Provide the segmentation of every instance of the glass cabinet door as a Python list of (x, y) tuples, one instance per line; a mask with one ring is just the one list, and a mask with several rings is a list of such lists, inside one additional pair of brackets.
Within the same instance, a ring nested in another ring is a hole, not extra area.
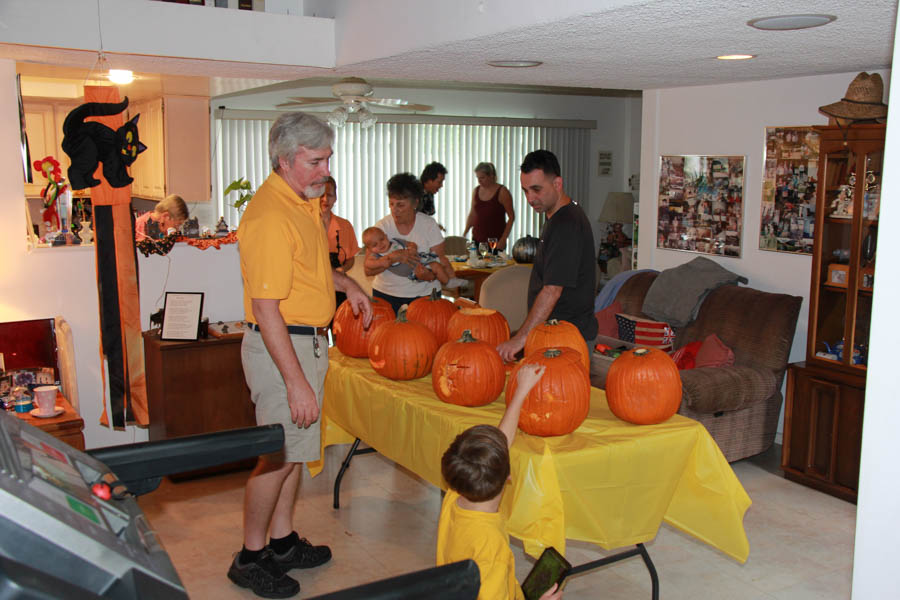
[(823, 153), (819, 210), (823, 210), (817, 248), (819, 271), (814, 273), (815, 315), (811, 340), (814, 344), (809, 353), (817, 360), (855, 370), (866, 370), (872, 302), (872, 296), (883, 156), (883, 151), (870, 143), (832, 145), (832, 151)]

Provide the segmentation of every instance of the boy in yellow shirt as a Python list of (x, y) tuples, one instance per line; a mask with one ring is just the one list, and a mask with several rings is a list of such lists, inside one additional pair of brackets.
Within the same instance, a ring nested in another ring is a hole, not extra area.
[[(498, 512), (504, 486), (510, 474), (509, 450), (515, 437), (520, 411), (526, 396), (544, 373), (545, 366), (523, 365), (518, 371), (516, 391), (505, 412), (498, 427), (483, 424), (472, 427), (456, 437), (442, 457), (442, 474), (449, 487), (442, 504), (437, 541), (437, 566), (467, 559), (473, 559), (479, 567), (481, 582), (478, 600), (520, 600), (525, 597), (515, 577), (515, 561), (511, 550), (503, 516)], [(540, 600), (561, 600), (562, 593), (555, 585), (542, 596)]]

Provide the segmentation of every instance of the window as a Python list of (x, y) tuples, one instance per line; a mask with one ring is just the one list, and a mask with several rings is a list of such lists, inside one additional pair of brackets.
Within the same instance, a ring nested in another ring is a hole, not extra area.
[[(542, 220), (527, 204), (519, 185), (519, 166), (523, 157), (534, 149), (543, 148), (553, 151), (560, 160), (566, 193), (577, 200), (588, 198), (588, 156), (590, 131), (587, 126), (557, 127), (494, 124), (403, 123), (380, 122), (365, 130), (357, 123), (348, 123), (337, 129), (331, 166), (332, 175), (337, 182), (338, 200), (333, 211), (351, 222), (358, 235), (389, 212), (384, 184), (394, 173), (406, 171), (418, 176), (425, 165), (433, 161), (441, 162), (448, 170), (443, 189), (436, 195), (436, 220), (445, 227), (445, 235), (462, 235), (471, 202), (472, 192), (477, 184), (473, 169), (481, 161), (493, 162), (497, 170), (498, 181), (511, 190), (517, 220), (509, 237), (511, 243), (526, 234), (538, 235)], [(267, 138), (272, 119), (221, 118), (217, 120), (216, 176), (217, 190), (223, 189), (233, 180), (242, 177), (248, 178), (255, 190), (263, 182), (270, 172), (267, 149)], [(231, 206), (237, 195), (223, 199), (217, 191), (218, 209), (228, 223), (238, 223), (240, 214)]]

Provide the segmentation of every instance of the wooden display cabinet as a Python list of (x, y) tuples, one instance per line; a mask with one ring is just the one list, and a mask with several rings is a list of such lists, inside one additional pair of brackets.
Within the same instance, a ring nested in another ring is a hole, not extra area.
[(782, 466), (786, 477), (855, 502), (858, 480), (859, 458), (874, 280), (875, 252), (880, 204), (885, 125), (853, 125), (849, 128), (815, 127), (820, 136), (814, 246), (812, 265), (806, 362), (793, 365), (788, 370)]
[[(254, 408), (244, 378), (241, 360), (241, 337), (203, 339), (196, 341), (162, 341), (154, 330), (143, 333), (149, 408), (149, 441), (156, 441), (189, 435), (207, 433), (256, 425)], [(199, 472), (191, 472), (192, 476), (230, 469), (253, 467), (255, 458)]]

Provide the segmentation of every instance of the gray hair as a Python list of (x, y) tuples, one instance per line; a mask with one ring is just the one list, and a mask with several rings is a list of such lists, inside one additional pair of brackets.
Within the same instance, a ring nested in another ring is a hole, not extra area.
[(309, 149), (315, 149), (331, 147), (334, 140), (334, 132), (328, 125), (312, 115), (302, 112), (282, 113), (271, 127), (269, 134), (268, 150), (272, 169), (278, 171), (280, 158), (291, 162), (300, 146)]
[(477, 173), (482, 173), (487, 176), (496, 178), (496, 171), (495, 167), (492, 163), (488, 162), (481, 162), (475, 167), (474, 171), (477, 175)]

